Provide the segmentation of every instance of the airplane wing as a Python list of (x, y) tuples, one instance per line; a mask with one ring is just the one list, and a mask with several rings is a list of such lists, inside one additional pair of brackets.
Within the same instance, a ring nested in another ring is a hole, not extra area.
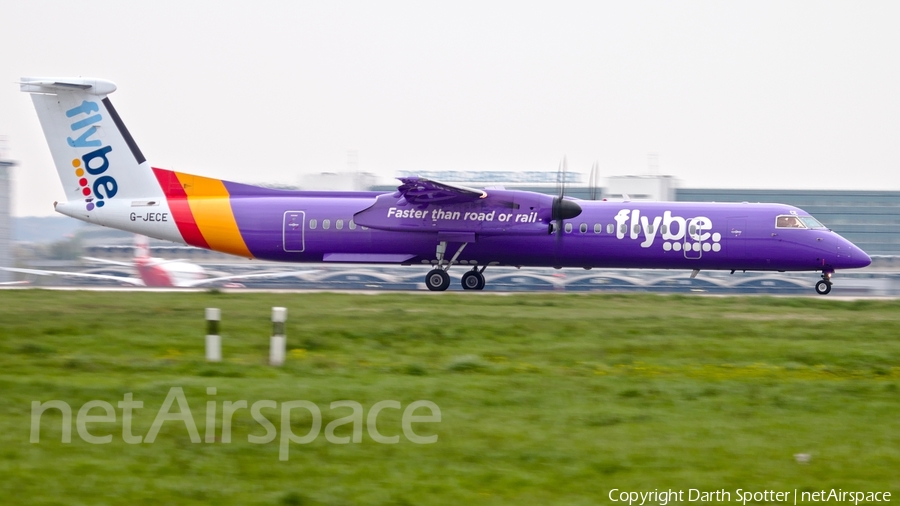
[(418, 177), (403, 177), (398, 179), (403, 183), (398, 187), (398, 191), (394, 196), (402, 199), (397, 205), (403, 205), (404, 201), (414, 205), (426, 205), (436, 203), (460, 203), (473, 201), (479, 199), (487, 198), (487, 193), (482, 190), (474, 189), (458, 185), (452, 185)]
[(84, 260), (92, 262), (113, 265), (129, 267), (133, 268), (135, 263), (131, 262), (124, 262), (104, 259), (92, 257), (80, 257)]
[(236, 281), (253, 278), (277, 278), (294, 276), (319, 272), (318, 270), (307, 270), (303, 271), (286, 271), (246, 274), (234, 275), (203, 279), (190, 282), (180, 285), (182, 287), (195, 287), (223, 281)]
[(172, 263), (181, 262), (191, 262), (186, 259), (154, 259), (145, 265), (150, 266), (154, 266)]
[(132, 284), (138, 286), (146, 286), (141, 279), (119, 276), (94, 274), (62, 271), (51, 271), (31, 269), (12, 268), (0, 267), (0, 269), (7, 271), (14, 272), (45, 276), (50, 275), (55, 275), (67, 277), (86, 278), (108, 280)]
[[(93, 262), (134, 268), (136, 263), (132, 262), (125, 262), (85, 256), (86, 257), (80, 257), (85, 260)], [(178, 262), (189, 262), (185, 259), (167, 259), (155, 258), (145, 265), (149, 266), (162, 265), (162, 264)]]

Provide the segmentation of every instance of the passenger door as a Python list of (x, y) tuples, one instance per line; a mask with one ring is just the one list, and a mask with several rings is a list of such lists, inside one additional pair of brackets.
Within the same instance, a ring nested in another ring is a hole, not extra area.
[(283, 218), (283, 248), (285, 252), (303, 252), (305, 248), (305, 211), (285, 211)]
[(725, 245), (727, 257), (734, 260), (741, 260), (746, 259), (747, 223), (746, 217), (727, 218), (727, 228), (725, 236)]

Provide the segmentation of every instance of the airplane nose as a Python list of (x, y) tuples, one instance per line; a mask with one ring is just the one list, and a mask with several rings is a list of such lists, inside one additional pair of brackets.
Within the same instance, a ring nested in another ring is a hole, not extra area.
[(871, 258), (861, 249), (845, 239), (844, 242), (839, 249), (848, 253), (841, 259), (840, 263), (846, 266), (846, 268), (862, 268), (871, 264)]
[(855, 267), (861, 268), (868, 266), (872, 263), (871, 257), (859, 248), (855, 248), (855, 250), (851, 258), (856, 264)]

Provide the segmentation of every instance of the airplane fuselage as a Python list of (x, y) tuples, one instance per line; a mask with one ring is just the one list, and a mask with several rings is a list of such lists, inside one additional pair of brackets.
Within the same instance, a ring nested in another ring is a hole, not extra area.
[[(58, 211), (89, 221), (150, 236), (258, 259), (288, 262), (314, 262), (436, 264), (435, 246), (442, 240), (448, 242), (448, 260), (457, 244), (468, 243), (455, 262), (464, 265), (499, 265), (553, 267), (825, 271), (869, 265), (868, 256), (841, 236), (825, 228), (776, 228), (776, 216), (809, 216), (799, 208), (777, 204), (577, 201), (583, 211), (575, 219), (565, 220), (559, 233), (538, 216), (547, 209), (499, 209), (486, 202), (483, 207), (437, 206), (375, 209), (379, 197), (391, 197), (390, 193), (320, 193), (258, 189), (259, 195), (241, 195), (251, 186), (235, 185), (232, 193), (226, 196), (162, 200), (140, 210), (130, 202), (112, 203), (91, 213), (70, 213), (60, 205)], [(534, 195), (529, 192), (504, 192), (526, 201)], [(380, 214), (376, 217), (360, 215), (373, 208)]]

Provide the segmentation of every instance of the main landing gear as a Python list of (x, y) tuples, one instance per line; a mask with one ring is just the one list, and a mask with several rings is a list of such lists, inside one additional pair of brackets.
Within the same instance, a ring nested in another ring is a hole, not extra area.
[(463, 289), (468, 290), (482, 290), (485, 286), (485, 279), (482, 273), (486, 267), (485, 266), (480, 269), (476, 266), (471, 270), (465, 273), (462, 277), (461, 281)]
[(440, 268), (436, 268), (428, 272), (426, 276), (426, 285), (430, 291), (444, 291), (450, 286), (450, 277), (444, 269)]
[(831, 277), (833, 272), (823, 272), (822, 276), (822, 280), (818, 281), (815, 286), (815, 289), (818, 294), (823, 295), (830, 293), (832, 285)]
[[(444, 258), (446, 251), (447, 241), (442, 241), (438, 244), (436, 252), (438, 262), (436, 268), (428, 272), (425, 280), (427, 288), (432, 291), (444, 291), (450, 286), (450, 278), (447, 272), (451, 266), (456, 260), (465, 247), (467, 243), (462, 243), (449, 262), (445, 262)], [(476, 266), (472, 270), (465, 273), (461, 280), (463, 289), (468, 290), (482, 290), (485, 285), (485, 280), (483, 274), (486, 266), (479, 268)]]

